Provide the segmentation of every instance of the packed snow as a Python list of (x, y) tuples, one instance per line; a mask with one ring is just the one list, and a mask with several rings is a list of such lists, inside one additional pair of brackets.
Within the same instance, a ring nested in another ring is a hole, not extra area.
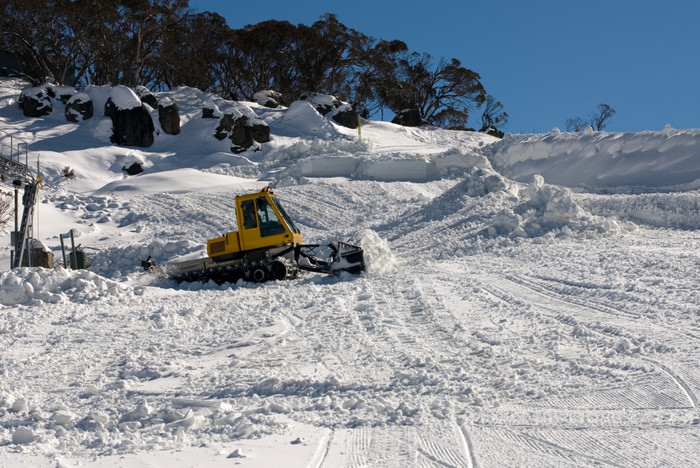
[[(110, 94), (122, 106), (135, 106), (133, 90), (91, 86), (82, 92), (95, 102), (95, 117), (79, 123), (67, 123), (60, 100), (52, 98), (53, 114), (35, 120), (24, 117), (17, 102), (24, 83), (0, 80), (0, 148), (10, 137), (27, 141), (31, 167), (39, 166), (43, 180), (35, 221), (35, 237), (55, 254), (56, 268), (10, 268), (10, 225), (0, 230), (0, 467), (200, 466), (215, 467), (455, 467), (694, 466), (700, 451), (700, 235), (700, 130), (663, 129), (655, 132), (510, 135), (501, 140), (482, 134), (427, 127), (407, 128), (385, 122), (363, 121), (359, 132), (338, 126), (304, 100), (275, 110), (256, 103), (233, 104), (186, 87), (155, 94), (160, 102), (176, 102), (181, 114), (181, 135), (158, 133), (151, 148), (118, 147), (110, 143), (111, 123), (101, 110)], [(163, 265), (204, 255), (206, 240), (236, 229), (233, 197), (271, 185), (310, 244), (349, 239), (363, 246), (367, 268), (363, 274), (330, 276), (306, 272), (297, 279), (259, 284), (178, 283), (143, 271), (139, 262), (150, 256)], [(228, 106), (251, 110), (271, 128), (272, 141), (235, 155), (228, 142), (213, 138), (216, 119), (201, 119), (202, 110)], [(87, 255), (87, 270), (65, 268), (59, 240), (71, 234)], [(129, 177), (122, 169), (138, 161), (144, 173)]]

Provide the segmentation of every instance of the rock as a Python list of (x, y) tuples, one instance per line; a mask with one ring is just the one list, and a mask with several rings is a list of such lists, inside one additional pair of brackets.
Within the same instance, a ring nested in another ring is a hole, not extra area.
[(23, 90), (20, 95), (19, 101), (19, 105), (26, 117), (31, 117), (36, 118), (45, 116), (51, 113), (53, 109), (49, 95), (44, 87), (31, 87)]
[(392, 123), (398, 124), (403, 126), (414, 127), (420, 126), (424, 123), (417, 109), (404, 109), (395, 115), (394, 119), (392, 119)]
[(316, 94), (312, 94), (303, 98), (310, 103), (321, 115), (330, 117), (334, 122), (347, 128), (356, 129), (358, 125), (357, 114), (351, 105), (340, 100), (334, 96), (330, 95)]
[(343, 103), (335, 97), (331, 95), (316, 94), (312, 94), (307, 96), (303, 97), (303, 99), (309, 102), (320, 114), (324, 116), (340, 106)]
[(240, 153), (251, 147), (255, 142), (250, 128), (248, 125), (248, 118), (244, 116), (234, 120), (232, 129), (229, 134), (229, 137), (233, 145), (231, 151), (235, 153)]
[(265, 107), (270, 108), (276, 108), (280, 107), (280, 103), (282, 98), (282, 94), (276, 91), (270, 90), (256, 92), (253, 96), (253, 100), (259, 104)]
[(125, 164), (122, 169), (124, 171), (129, 175), (137, 175), (143, 172), (144, 172), (144, 170), (142, 164), (138, 162), (135, 162), (128, 166), (128, 168)]
[(241, 104), (232, 104), (220, 111), (224, 115), (219, 119), (219, 124), (215, 130), (215, 138), (222, 140), (228, 137), (232, 143), (231, 151), (235, 153), (240, 153), (252, 147), (256, 142), (263, 143), (270, 141), (270, 129), (268, 125), (263, 122), (251, 108)]
[(122, 146), (129, 146), (150, 147), (154, 141), (154, 132), (155, 128), (149, 112), (144, 106), (138, 96), (130, 89), (124, 86), (117, 86), (112, 89), (110, 96), (105, 105), (105, 115), (111, 118), (113, 126), (112, 142)]
[(164, 98), (160, 104), (159, 102), (158, 109), (159, 121), (164, 132), (171, 135), (178, 135), (180, 132), (180, 118), (179, 109), (176, 103), (172, 102), (169, 98)]
[(343, 104), (334, 111), (331, 116), (334, 121), (339, 124), (347, 128), (356, 129), (358, 126), (358, 119), (357, 114), (350, 104)]
[(485, 133), (492, 136), (503, 139), (502, 138), (506, 135), (505, 134), (504, 132), (492, 127), (482, 126), (482, 128), (478, 131), (481, 133)]
[(158, 109), (159, 105), (157, 98), (152, 93), (149, 89), (144, 86), (138, 86), (134, 89), (136, 93), (143, 103), (146, 103), (154, 109)]
[(46, 87), (47, 93), (50, 97), (56, 99), (61, 100), (62, 104), (66, 104), (77, 92), (74, 88), (69, 86), (47, 85)]
[(265, 143), (271, 141), (271, 134), (269, 126), (261, 122), (256, 123), (254, 122), (249, 125), (253, 139), (260, 143)]
[(94, 113), (94, 109), (93, 102), (87, 94), (83, 93), (77, 93), (70, 98), (66, 104), (65, 111), (65, 116), (68, 121), (73, 122), (78, 122), (81, 120), (86, 120), (92, 118)]
[(202, 111), (202, 118), (217, 118), (221, 116), (221, 113), (218, 107), (212, 100), (205, 101)]
[(221, 117), (218, 125), (215, 130), (214, 136), (219, 140), (225, 139), (230, 133), (233, 128), (235, 118), (233, 114), (226, 114)]

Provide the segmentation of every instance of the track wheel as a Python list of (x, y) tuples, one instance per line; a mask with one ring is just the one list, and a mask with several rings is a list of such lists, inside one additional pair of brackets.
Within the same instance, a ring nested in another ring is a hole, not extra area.
[(283, 262), (279, 261), (273, 261), (270, 265), (270, 271), (272, 279), (277, 280), (282, 280), (286, 278), (288, 272), (287, 267)]
[(264, 266), (257, 266), (251, 270), (250, 275), (252, 281), (258, 283), (262, 283), (268, 280), (269, 274), (267, 270)]

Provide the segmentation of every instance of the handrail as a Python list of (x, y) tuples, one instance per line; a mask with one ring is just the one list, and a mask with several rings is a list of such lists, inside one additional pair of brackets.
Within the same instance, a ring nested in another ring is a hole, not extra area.
[[(19, 178), (24, 180), (25, 182), (34, 181), (35, 179), (30, 170), (28, 158), (28, 143), (22, 139), (1, 130), (0, 131), (0, 174), (6, 176)], [(21, 161), (23, 155), (24, 162)]]

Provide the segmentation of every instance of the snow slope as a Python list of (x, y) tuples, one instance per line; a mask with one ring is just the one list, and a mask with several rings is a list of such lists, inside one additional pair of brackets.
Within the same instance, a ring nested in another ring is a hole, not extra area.
[[(45, 181), (38, 207), (36, 235), (61, 259), (59, 236), (71, 230), (88, 255), (89, 270), (19, 268), (0, 275), (0, 467), (160, 466), (324, 467), (693, 466), (700, 451), (700, 296), (696, 284), (700, 272), (698, 131), (669, 129), (658, 133), (513, 135), (501, 141), (485, 135), (432, 128), (403, 128), (384, 122), (363, 122), (362, 137), (323, 118), (304, 102), (276, 111), (248, 103), (271, 128), (273, 140), (258, 150), (234, 156), (225, 143), (212, 138), (214, 122), (199, 117), (210, 97), (185, 87), (166, 94), (181, 110), (181, 136), (159, 134), (152, 148), (121, 148), (109, 144), (109, 122), (100, 115), (79, 124), (66, 124), (60, 104), (45, 119), (25, 119), (16, 105), (21, 83), (0, 80), (0, 131), (27, 140), (31, 158), (39, 157)], [(272, 185), (309, 242), (321, 243), (349, 237), (363, 246), (368, 267), (363, 275), (330, 277), (308, 273), (296, 280), (261, 284), (180, 284), (140, 272), (140, 261), (149, 255), (163, 263), (202, 254), (205, 240), (236, 228), (230, 205), (234, 195)], [(9, 232), (6, 226), (0, 238), (0, 265), (9, 265)], [(125, 176), (122, 167), (138, 160), (147, 170), (139, 176)], [(66, 166), (75, 171), (74, 180), (62, 177)]]

